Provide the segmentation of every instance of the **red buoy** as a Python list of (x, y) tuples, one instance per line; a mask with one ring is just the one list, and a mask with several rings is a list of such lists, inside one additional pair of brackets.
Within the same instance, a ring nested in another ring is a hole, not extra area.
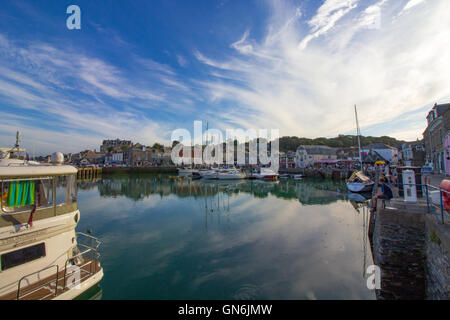
[[(441, 181), (440, 187), (441, 189), (446, 191), (447, 192), (442, 192), (443, 201), (444, 209), (446, 210), (450, 210), (450, 184), (450, 180), (445, 180), (447, 179)], [(445, 193), (448, 192), (449, 192), (449, 193)]]

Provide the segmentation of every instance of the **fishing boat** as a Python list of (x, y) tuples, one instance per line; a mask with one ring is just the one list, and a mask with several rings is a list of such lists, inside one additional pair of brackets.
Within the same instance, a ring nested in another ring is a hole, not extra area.
[(360, 134), (360, 130), (358, 120), (356, 104), (354, 108), (355, 110), (355, 114), (357, 131), (358, 145), (360, 168), (360, 170), (354, 172), (347, 182), (347, 187), (350, 192), (359, 193), (369, 192), (373, 190), (374, 183), (371, 179), (364, 174), (363, 169), (361, 151)]
[(246, 177), (245, 173), (238, 171), (240, 170), (234, 169), (230, 169), (232, 170), (223, 170), (218, 172), (217, 175), (217, 179), (222, 180), (236, 180), (245, 179)]
[(260, 168), (260, 169), (259, 173), (256, 174), (256, 178), (258, 179), (269, 180), (277, 180), (279, 175), (278, 173), (274, 171), (269, 168)]
[(42, 164), (31, 161), (10, 158), (11, 150), (2, 147), (2, 157), (0, 161), (0, 262), (0, 300), (47, 300), (74, 299), (98, 283), (103, 278), (103, 270), (98, 260), (100, 240), (88, 233), (75, 232), (75, 229), (80, 218), (80, 212), (77, 207), (77, 184), (76, 180), (77, 168), (63, 164), (63, 155), (57, 152), (52, 155), (52, 164)]

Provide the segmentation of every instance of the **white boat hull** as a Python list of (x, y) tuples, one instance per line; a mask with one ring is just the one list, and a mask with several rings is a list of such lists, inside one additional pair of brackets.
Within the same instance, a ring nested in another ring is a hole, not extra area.
[(217, 176), (218, 179), (221, 180), (236, 180), (245, 179), (245, 175), (240, 173), (219, 173)]
[(368, 192), (372, 191), (374, 184), (373, 182), (365, 184), (366, 183), (358, 182), (348, 182), (347, 185), (347, 187), (350, 192), (359, 193)]

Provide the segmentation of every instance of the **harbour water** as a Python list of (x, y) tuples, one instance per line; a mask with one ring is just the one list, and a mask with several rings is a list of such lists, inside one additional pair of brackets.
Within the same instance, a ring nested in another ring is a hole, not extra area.
[(102, 241), (100, 259), (105, 274), (101, 284), (101, 294), (95, 293), (104, 299), (375, 299), (375, 293), (367, 288), (365, 270), (373, 261), (367, 236), (368, 213), (350, 201), (344, 183), (330, 180), (283, 180), (276, 183), (253, 180), (233, 181), (178, 181), (166, 175), (138, 174), (132, 175), (104, 175), (100, 181), (79, 182), (78, 201), (81, 217), (77, 230), (83, 232), (89, 229)]

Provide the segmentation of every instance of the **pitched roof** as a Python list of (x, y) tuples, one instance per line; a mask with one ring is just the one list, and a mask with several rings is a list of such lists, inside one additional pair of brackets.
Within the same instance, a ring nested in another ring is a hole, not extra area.
[(308, 154), (323, 155), (336, 155), (337, 153), (337, 149), (326, 146), (316, 145), (301, 145), (303, 146), (299, 146), (298, 149), (305, 149)]
[(368, 145), (362, 148), (365, 149), (371, 150), (374, 149), (382, 149), (380, 150), (387, 149), (395, 149), (395, 148), (385, 144), (379, 143), (375, 143)]
[(437, 113), (437, 115), (438, 117), (442, 115), (443, 113), (449, 109), (450, 109), (450, 103), (448, 103), (446, 104), (435, 105), (434, 104), (433, 109), (436, 109)]

